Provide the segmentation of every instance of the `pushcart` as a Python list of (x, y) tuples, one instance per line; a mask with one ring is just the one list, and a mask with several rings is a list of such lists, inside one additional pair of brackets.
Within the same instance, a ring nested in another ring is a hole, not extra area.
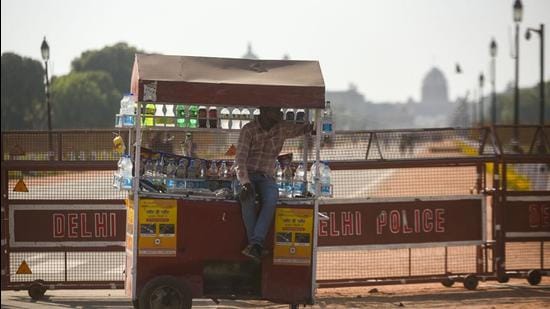
[[(256, 108), (265, 106), (306, 110), (306, 118), (314, 117), (317, 132), (321, 132), (321, 112), (325, 104), (324, 82), (318, 61), (263, 60), (136, 54), (131, 83), (131, 89), (137, 103), (134, 125), (130, 129), (128, 143), (136, 147), (129, 147), (134, 160), (133, 186), (127, 201), (127, 252), (125, 290), (136, 308), (190, 308), (194, 298), (219, 299), (240, 299), (263, 300), (287, 304), (292, 308), (314, 302), (317, 236), (318, 200), (315, 196), (298, 199), (280, 199), (272, 227), (265, 244), (268, 253), (259, 264), (242, 255), (241, 251), (247, 242), (239, 203), (233, 198), (177, 192), (158, 192), (144, 190), (140, 183), (142, 179), (144, 136), (152, 132), (166, 131), (174, 134), (176, 141), (181, 132), (201, 137), (204, 142), (201, 147), (220, 148), (220, 144), (231, 144), (239, 130), (220, 127), (219, 119), (225, 116), (219, 113), (223, 108)], [(205, 114), (200, 115), (198, 124), (177, 126), (177, 115), (146, 114), (146, 104), (156, 104), (165, 110), (179, 104), (191, 104), (217, 107), (218, 115), (206, 115), (206, 122), (200, 120)], [(302, 151), (301, 162), (318, 161), (321, 135), (306, 136), (298, 149)], [(201, 151), (203, 156), (216, 157), (221, 151)], [(234, 121), (239, 121), (239, 116), (231, 115)], [(146, 118), (154, 119), (149, 124)], [(183, 180), (192, 185), (192, 180)]]

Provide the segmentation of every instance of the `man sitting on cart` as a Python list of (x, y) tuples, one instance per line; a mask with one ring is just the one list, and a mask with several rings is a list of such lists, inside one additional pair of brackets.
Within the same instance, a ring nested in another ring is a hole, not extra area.
[[(298, 136), (310, 132), (313, 127), (309, 124), (295, 124), (282, 121), (282, 114), (278, 107), (261, 107), (259, 118), (247, 124), (241, 129), (238, 142), (236, 158), (236, 165), (237, 177), (242, 186), (239, 198), (241, 203), (242, 215), (248, 238), (248, 245), (243, 249), (242, 253), (258, 262), (265, 253), (263, 247), (265, 238), (272, 223), (278, 198), (278, 188), (274, 178), (275, 163), (286, 139)], [(261, 207), (258, 214), (255, 201), (256, 193), (259, 194)]]

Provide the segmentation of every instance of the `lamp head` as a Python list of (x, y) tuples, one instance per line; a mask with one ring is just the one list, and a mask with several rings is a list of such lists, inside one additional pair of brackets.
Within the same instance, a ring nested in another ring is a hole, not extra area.
[(530, 40), (531, 36), (531, 31), (528, 29), (527, 28), (525, 35), (526, 40)]
[(50, 53), (49, 46), (46, 40), (46, 38), (45, 36), (41, 45), (41, 52), (42, 58), (44, 61), (48, 61), (49, 59)]

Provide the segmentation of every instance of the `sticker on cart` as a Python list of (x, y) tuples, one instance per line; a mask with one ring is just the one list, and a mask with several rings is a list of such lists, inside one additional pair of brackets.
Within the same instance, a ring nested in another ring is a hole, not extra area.
[(176, 234), (177, 220), (177, 200), (163, 199), (141, 199), (139, 206), (139, 255), (156, 256), (175, 256), (176, 252), (177, 238)]
[(312, 245), (313, 213), (313, 209), (287, 208), (277, 208), (275, 220), (274, 259), (273, 263), (277, 265), (302, 265), (306, 266), (311, 264)]
[(147, 102), (149, 101), (156, 102), (157, 100), (157, 82), (155, 81), (153, 82), (144, 84), (143, 86), (144, 88), (143, 101)]

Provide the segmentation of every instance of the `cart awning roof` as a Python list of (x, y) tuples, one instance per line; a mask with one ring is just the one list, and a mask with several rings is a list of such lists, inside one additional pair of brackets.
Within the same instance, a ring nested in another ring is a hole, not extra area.
[(131, 84), (132, 92), (137, 95), (139, 101), (227, 106), (262, 106), (316, 108), (324, 108), (325, 96), (324, 81), (318, 61), (276, 60), (263, 60), (184, 56), (173, 56), (150, 54), (136, 54), (133, 70)]

